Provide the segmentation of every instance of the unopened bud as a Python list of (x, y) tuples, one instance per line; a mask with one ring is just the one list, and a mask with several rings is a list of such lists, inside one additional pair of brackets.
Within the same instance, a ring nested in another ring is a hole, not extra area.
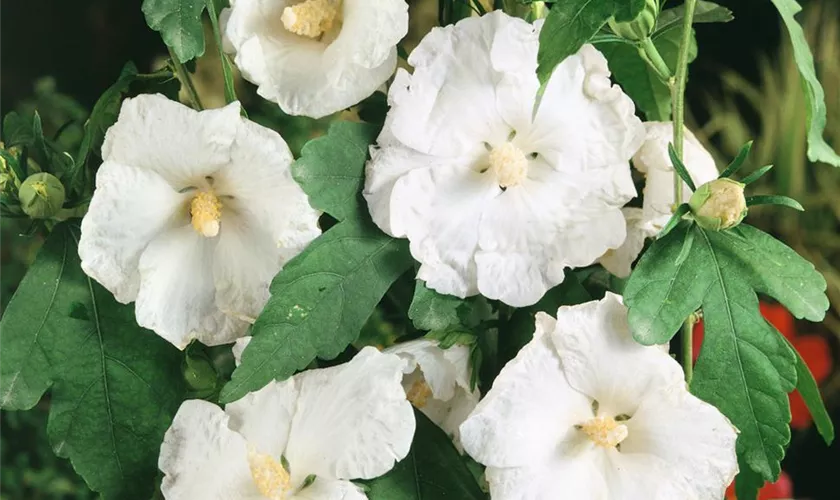
[(716, 179), (701, 186), (693, 193), (689, 201), (690, 208), (696, 222), (703, 228), (716, 231), (727, 229), (735, 226), (741, 222), (748, 213), (744, 192), (745, 185), (728, 178)]
[(659, 0), (647, 0), (644, 8), (636, 18), (628, 22), (617, 22), (612, 18), (609, 19), (608, 24), (613, 33), (625, 39), (633, 41), (641, 41), (646, 39), (653, 33), (660, 10)]
[(41, 172), (29, 176), (20, 186), (18, 194), (22, 210), (31, 217), (37, 219), (47, 219), (57, 215), (62, 208), (65, 200), (65, 190), (61, 181), (52, 174)]
[(210, 360), (202, 353), (192, 353), (188, 352), (185, 358), (183, 368), (183, 373), (187, 385), (191, 390), (201, 394), (210, 393), (215, 390), (218, 382), (218, 376), (215, 368)]

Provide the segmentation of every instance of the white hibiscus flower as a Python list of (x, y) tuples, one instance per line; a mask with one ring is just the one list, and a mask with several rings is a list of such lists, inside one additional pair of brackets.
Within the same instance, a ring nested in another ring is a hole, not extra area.
[(197, 112), (159, 95), (144, 95), (124, 101), (117, 123), (108, 130), (102, 149), (103, 163), (97, 174), (96, 187), (88, 212), (82, 221), (79, 251), (84, 271), (112, 292), (120, 303), (135, 301), (137, 322), (182, 349), (195, 337), (209, 346), (231, 342), (246, 332), (249, 319), (257, 316), (269, 297), (268, 284), (284, 263), (300, 252), (320, 232), (317, 225), (318, 213), (309, 206), (306, 195), (291, 177), (289, 166), (293, 159), (287, 145), (277, 133), (242, 118), (238, 102), (219, 110)]
[(160, 489), (167, 500), (363, 500), (367, 496), (350, 480), (374, 478), (387, 472), (408, 453), (415, 429), (414, 414), (400, 383), (405, 362), (397, 356), (384, 354), (371, 347), (362, 350), (349, 363), (329, 368), (306, 371), (282, 382), (273, 382), (264, 388), (226, 406), (225, 411), (210, 403), (193, 399), (183, 403), (164, 438), (159, 459), (159, 468), (165, 475)]
[[(643, 208), (623, 208), (627, 226), (627, 238), (620, 248), (608, 251), (599, 261), (609, 271), (620, 277), (629, 276), (632, 264), (642, 250), (645, 239), (657, 235), (672, 216), (675, 202), (674, 191), (674, 171), (668, 152), (668, 144), (673, 142), (673, 122), (645, 122), (646, 138), (640, 149), (633, 157), (633, 166), (645, 175), (645, 186), (643, 192)], [(702, 145), (689, 129), (685, 129), (683, 161), (690, 176), (697, 187), (719, 177), (719, 172), (712, 156)], [(683, 200), (687, 202), (692, 193), (689, 187), (683, 182)]]
[(735, 448), (737, 431), (717, 409), (688, 393), (679, 364), (658, 346), (645, 347), (634, 342), (630, 335), (624, 306), (617, 295), (608, 294), (603, 300), (558, 309), (557, 319), (539, 313), (535, 336), (501, 372), (488, 393), (461, 427), (461, 440), (468, 454), (487, 466), (486, 474), (494, 500), (553, 500), (559, 498), (645, 500), (719, 500), (738, 471)]
[(397, 61), (397, 44), (408, 31), (408, 14), (406, 0), (230, 0), (231, 8), (222, 11), (221, 20), (224, 26), (226, 51), (236, 52), (235, 61), (245, 78), (258, 86), (258, 93), (264, 98), (278, 103), (285, 113), (319, 118), (353, 105), (369, 96), (393, 74)]
[(456, 344), (446, 349), (441, 349), (436, 341), (425, 339), (418, 339), (388, 347), (384, 352), (397, 355), (406, 360), (405, 374), (402, 383), (410, 402), (446, 432), (461, 450), (458, 427), (475, 407), (480, 397), (479, 390), (470, 390), (470, 346)]
[(367, 168), (365, 196), (375, 222), (390, 235), (409, 238), (412, 255), (422, 264), (417, 276), (438, 292), (463, 297), (478, 294), (518, 307), (535, 303), (547, 290), (562, 281), (565, 268), (590, 265), (608, 249), (620, 247), (625, 238), (625, 223), (620, 208), (635, 195), (628, 161), (644, 139), (644, 129), (629, 98), (610, 82), (606, 59), (589, 44), (560, 64), (550, 79), (535, 113), (534, 109), (539, 83), (536, 76), (539, 24), (534, 26), (498, 11), (479, 18), (465, 19), (453, 26), (432, 29), (410, 56), (414, 74), (399, 69), (389, 93), (391, 109)]

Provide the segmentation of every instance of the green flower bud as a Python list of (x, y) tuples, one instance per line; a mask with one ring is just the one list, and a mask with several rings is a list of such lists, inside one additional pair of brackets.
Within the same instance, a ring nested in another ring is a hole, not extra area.
[(641, 41), (647, 38), (653, 33), (660, 10), (659, 0), (647, 0), (644, 8), (636, 18), (628, 22), (616, 22), (612, 17), (608, 22), (610, 29), (617, 35), (625, 39), (635, 41)]
[(42, 172), (31, 175), (21, 184), (18, 194), (22, 210), (31, 217), (37, 219), (47, 219), (57, 215), (62, 208), (65, 200), (65, 190), (60, 180), (51, 174)]
[(202, 353), (192, 353), (188, 352), (185, 357), (183, 367), (183, 374), (188, 387), (192, 390), (203, 395), (212, 393), (216, 388), (218, 381), (218, 376), (215, 368), (209, 358)]
[(737, 225), (744, 219), (748, 211), (744, 194), (745, 185), (728, 178), (716, 179), (701, 186), (693, 193), (689, 201), (690, 208), (696, 222), (703, 228), (716, 231), (728, 229)]

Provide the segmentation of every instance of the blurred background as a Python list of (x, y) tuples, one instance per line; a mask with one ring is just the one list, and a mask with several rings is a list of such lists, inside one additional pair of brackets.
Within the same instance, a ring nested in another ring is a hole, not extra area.
[[(732, 23), (696, 26), (700, 54), (691, 67), (688, 95), (690, 126), (723, 165), (727, 163), (748, 139), (756, 142), (744, 173), (769, 163), (776, 166), (755, 189), (794, 197), (806, 207), (805, 214), (778, 208), (754, 208), (747, 221), (777, 236), (816, 265), (826, 278), (832, 306), (823, 325), (795, 321), (783, 308), (769, 302), (761, 304), (765, 316), (794, 343), (815, 373), (835, 422), (840, 423), (840, 371), (837, 367), (840, 342), (840, 169), (807, 162), (805, 136), (805, 105), (788, 40), (770, 0), (720, 0), (736, 14)], [(157, 33), (147, 28), (140, 7), (143, 0), (6, 0), (0, 14), (0, 113), (14, 110), (29, 115), (37, 108), (43, 120), (45, 133), (72, 152), (78, 146), (82, 125), (97, 98), (115, 81), (126, 61), (133, 61), (143, 73), (164, 65), (167, 52)], [(46, 399), (30, 412), (3, 412), (0, 418), (0, 500), (79, 499), (95, 498), (65, 460), (55, 458), (45, 435), (49, 403)], [(814, 430), (801, 402), (792, 397), (794, 434), (780, 483), (764, 489), (762, 498), (840, 499), (840, 443), (827, 448)], [(836, 0), (800, 0), (805, 9), (802, 20), (814, 54), (820, 80), (825, 88), (828, 111), (827, 142), (840, 151), (840, 3)], [(38, 236), (25, 236), (26, 224), (12, 219), (0, 220), (0, 307), (5, 306), (41, 244)], [(253, 87), (240, 81), (238, 91), (252, 119), (280, 131), (296, 154), (307, 140), (324, 132), (332, 117), (320, 120), (286, 117), (276, 106), (256, 98)], [(194, 79), (203, 102), (208, 108), (224, 104), (218, 56), (211, 45), (197, 65)], [(437, 0), (411, 0), (412, 28), (404, 47), (409, 51), (437, 20)], [(350, 110), (339, 115), (351, 119), (357, 111)]]

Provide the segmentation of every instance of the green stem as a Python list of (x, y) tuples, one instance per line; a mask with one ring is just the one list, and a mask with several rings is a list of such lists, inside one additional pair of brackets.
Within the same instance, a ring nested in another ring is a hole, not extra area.
[(171, 47), (167, 46), (171, 60), (175, 68), (177, 76), (182, 85), (186, 90), (190, 101), (193, 108), (200, 111), (204, 109), (190, 76), (186, 69), (174, 53)]
[(682, 360), (686, 383), (690, 386), (693, 376), (693, 329), (694, 323), (691, 318), (682, 323)]
[[(681, 39), (677, 63), (675, 79), (672, 89), (673, 123), (674, 127), (673, 142), (678, 159), (683, 160), (685, 108), (685, 90), (687, 79), (688, 59), (691, 40), (693, 21), (697, 0), (686, 0)], [(674, 172), (675, 207), (682, 203), (682, 182), (676, 172)]]
[[(693, 21), (697, 0), (685, 0), (685, 7), (681, 39), (675, 76), (671, 85), (673, 121), (673, 143), (677, 158), (683, 161), (684, 141), (685, 101), (685, 92), (688, 70), (688, 61), (692, 32)], [(690, 384), (693, 376), (693, 355), (692, 348), (693, 323), (690, 318), (683, 323), (682, 332), (683, 367), (687, 384)], [(682, 202), (683, 183), (675, 169), (673, 176), (674, 180), (674, 189), (675, 207), (679, 206)]]
[(640, 43), (639, 50), (641, 56), (647, 63), (657, 74), (662, 81), (667, 84), (670, 84), (672, 77), (671, 71), (667, 64), (650, 38), (647, 38)]

